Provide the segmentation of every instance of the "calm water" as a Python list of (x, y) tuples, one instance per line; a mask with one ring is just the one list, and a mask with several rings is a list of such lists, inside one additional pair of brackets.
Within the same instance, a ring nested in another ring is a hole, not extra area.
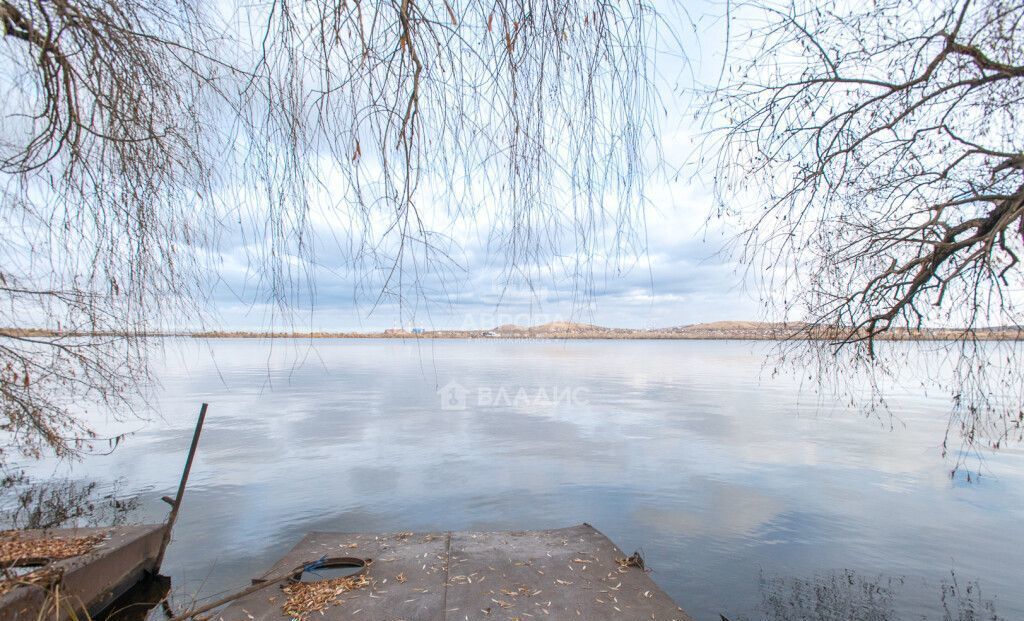
[[(787, 377), (772, 378), (761, 370), (765, 345), (734, 342), (560, 342), (343, 340), (313, 342), (222, 340), (207, 343), (168, 341), (154, 421), (96, 420), (107, 431), (135, 429), (136, 433), (111, 455), (89, 459), (73, 467), (70, 477), (119, 484), (119, 493), (140, 496), (139, 521), (163, 519), (167, 509), (158, 499), (177, 485), (199, 402), (210, 402), (210, 413), (182, 512), (164, 568), (180, 596), (205, 595), (247, 584), (309, 530), (420, 531), (459, 529), (544, 529), (591, 522), (627, 551), (641, 550), (656, 582), (699, 620), (799, 618), (805, 609), (876, 607), (880, 618), (943, 619), (943, 611), (990, 604), (1002, 619), (1024, 619), (1020, 574), (1024, 558), (1024, 453), (1013, 449), (985, 455), (980, 482), (949, 476), (950, 464), (940, 456), (948, 401), (907, 388), (893, 402), (896, 424), (827, 406)], [(36, 469), (37, 476), (66, 472), (47, 464)], [(881, 595), (862, 601), (874, 586)]]

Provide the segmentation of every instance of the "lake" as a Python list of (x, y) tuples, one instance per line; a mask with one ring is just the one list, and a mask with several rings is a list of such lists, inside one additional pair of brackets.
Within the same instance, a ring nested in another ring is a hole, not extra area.
[(47, 463), (31, 467), (34, 476), (70, 476), (140, 500), (134, 521), (162, 520), (168, 509), (158, 498), (175, 490), (200, 402), (210, 402), (209, 414), (183, 507), (164, 566), (179, 602), (246, 585), (310, 530), (386, 532), (557, 528), (588, 521), (628, 552), (641, 551), (655, 581), (699, 621), (814, 618), (810, 612), (874, 611), (872, 619), (966, 619), (964, 610), (994, 610), (1001, 619), (1024, 619), (1020, 572), (1024, 564), (1024, 454), (1019, 447), (988, 453), (954, 477), (940, 451), (950, 406), (947, 394), (927, 394), (911, 380), (894, 389), (890, 420), (834, 405), (835, 399), (814, 394), (788, 374), (773, 376), (763, 365), (769, 344), (719, 341), (590, 341), (212, 340), (168, 339), (158, 366), (153, 419), (119, 421), (100, 411), (91, 415), (103, 432), (135, 431), (113, 454), (88, 458), (68, 468)]

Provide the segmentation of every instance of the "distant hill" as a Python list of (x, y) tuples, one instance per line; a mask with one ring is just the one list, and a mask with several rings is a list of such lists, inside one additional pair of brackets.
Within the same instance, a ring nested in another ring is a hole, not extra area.
[(758, 322), (748, 321), (719, 321), (706, 323), (684, 325), (676, 328), (681, 331), (694, 330), (708, 330), (757, 329), (763, 325)]
[[(664, 328), (645, 329), (611, 328), (593, 324), (564, 321), (554, 321), (534, 326), (521, 326), (513, 324), (501, 325), (480, 335), (486, 337), (570, 339), (755, 339), (759, 340), (783, 338), (792, 335), (802, 328), (804, 324), (781, 324), (746, 321), (723, 321)], [(445, 332), (442, 334), (456, 334), (453, 332)]]
[(663, 330), (678, 338), (739, 339), (753, 339), (758, 340), (787, 338), (797, 333), (804, 326), (800, 324), (790, 324), (748, 321), (718, 321), (673, 327)]
[(803, 323), (780, 323), (745, 321), (718, 321), (713, 322), (685, 325), (667, 329), (667, 331), (679, 334), (704, 335), (760, 335), (752, 338), (764, 338), (768, 337), (779, 338), (795, 334), (808, 327)]
[[(250, 332), (246, 331), (152, 334), (144, 336), (155, 337), (236, 338), (392, 338), (410, 339), (431, 338), (464, 339), (487, 338), (522, 339), (594, 339), (759, 340), (804, 339), (832, 340), (844, 331), (820, 327), (814, 328), (805, 323), (777, 323), (746, 321), (721, 321), (651, 329), (609, 328), (592, 324), (563, 321), (554, 321), (535, 326), (501, 325), (489, 330), (436, 330), (392, 328), (379, 332)], [(964, 338), (966, 331), (948, 327), (916, 330), (897, 329), (880, 336), (878, 340), (947, 340)], [(972, 336), (979, 340), (1024, 340), (1024, 328), (1017, 326), (996, 326), (974, 329)], [(0, 334), (19, 338), (99, 336), (99, 332), (90, 334), (42, 329), (0, 327)], [(114, 332), (102, 335), (117, 336)]]
[(531, 328), (531, 332), (542, 333), (582, 332), (591, 332), (605, 330), (605, 328), (590, 324), (585, 324), (562, 321), (554, 321)]

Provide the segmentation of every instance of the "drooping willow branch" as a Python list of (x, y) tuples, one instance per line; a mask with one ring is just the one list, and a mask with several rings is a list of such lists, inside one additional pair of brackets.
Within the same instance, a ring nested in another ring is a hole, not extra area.
[(463, 274), (456, 230), (484, 226), (485, 246), (502, 269), (500, 287), (519, 279), (529, 282), (557, 269), (583, 286), (596, 270), (634, 253), (655, 125), (652, 77), (654, 10), (642, 2), (393, 0), (385, 2), (298, 0), (211, 4), (185, 0), (0, 0), (0, 80), (7, 98), (0, 120), (0, 320), (4, 378), (0, 403), (16, 448), (35, 454), (46, 448), (72, 455), (87, 435), (76, 408), (87, 402), (125, 409), (148, 376), (149, 333), (195, 327), (211, 317), (210, 300), (224, 292), (217, 270), (225, 252), (243, 253), (245, 265), (239, 297), (277, 321), (302, 304), (315, 305), (319, 249), (333, 244), (372, 299), (406, 305), (424, 298), (440, 298)]

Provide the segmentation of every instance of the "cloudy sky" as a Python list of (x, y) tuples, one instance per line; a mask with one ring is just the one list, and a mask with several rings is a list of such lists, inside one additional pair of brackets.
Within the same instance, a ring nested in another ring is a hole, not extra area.
[[(660, 327), (718, 320), (761, 319), (755, 294), (725, 247), (734, 233), (713, 218), (714, 208), (706, 172), (694, 168), (700, 132), (694, 117), (693, 86), (714, 81), (722, 64), (720, 8), (691, 3), (665, 15), (677, 39), (660, 36), (655, 64), (659, 114), (657, 144), (664, 159), (662, 169), (644, 180), (645, 209), (635, 220), (637, 231), (629, 250), (614, 257), (598, 252), (579, 267), (579, 249), (559, 243), (538, 253), (528, 274), (510, 274), (508, 257), (494, 247), (495, 231), (501, 228), (501, 216), (486, 205), (471, 218), (452, 221), (439, 216), (437, 225), (447, 235), (446, 260), (428, 266), (422, 258), (407, 265), (398, 296), (394, 280), (387, 281), (387, 262), (353, 260), (351, 222), (314, 211), (311, 258), (302, 262), (303, 283), (297, 287), (293, 313), (286, 317), (265, 299), (251, 258), (252, 248), (241, 238), (223, 244), (215, 303), (221, 329), (264, 329), (271, 325), (303, 330), (342, 330), (421, 326), (436, 329), (485, 328), (507, 323), (534, 324), (557, 320), (572, 320), (618, 327)], [(428, 186), (419, 198), (420, 207), (431, 219), (431, 194)]]
[[(758, 319), (757, 302), (739, 268), (724, 251), (729, 231), (704, 226), (713, 204), (707, 195), (686, 193), (684, 184), (679, 199), (647, 212), (646, 249), (625, 265), (599, 269), (585, 280), (574, 279), (555, 267), (556, 274), (541, 275), (531, 282), (507, 282), (500, 257), (472, 251), (485, 244), (479, 237), (468, 235), (457, 240), (466, 250), (455, 267), (439, 272), (427, 272), (421, 276), (421, 294), (411, 293), (403, 302), (379, 296), (381, 281), (367, 278), (360, 266), (353, 266), (346, 254), (328, 241), (317, 245), (315, 265), (311, 267), (312, 296), (301, 295), (293, 315), (285, 321), (297, 329), (340, 330), (422, 326), (433, 328), (486, 328), (508, 323), (529, 325), (558, 320), (573, 320), (617, 327), (660, 327), (727, 319)], [(254, 301), (254, 288), (244, 248), (238, 247), (226, 251), (216, 304), (224, 328), (257, 329), (282, 322), (273, 306)], [(675, 198), (665, 187), (659, 194)]]

